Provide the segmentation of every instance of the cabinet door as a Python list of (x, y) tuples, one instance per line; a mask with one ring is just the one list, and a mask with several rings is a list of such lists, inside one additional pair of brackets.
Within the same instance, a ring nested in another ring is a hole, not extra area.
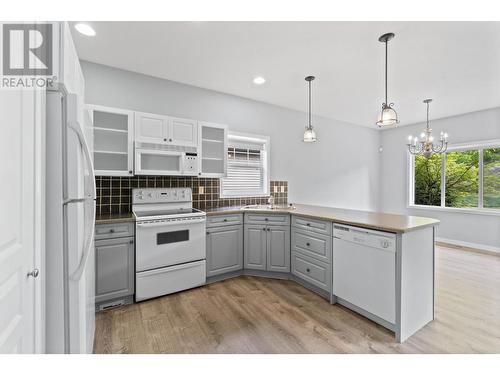
[(241, 225), (209, 229), (207, 232), (206, 242), (207, 260), (207, 277), (212, 276), (232, 271), (243, 269), (243, 226)]
[(266, 270), (266, 226), (258, 225), (245, 225), (244, 242), (245, 243), (244, 267), (250, 269)]
[(89, 119), (92, 124), (86, 125), (93, 128), (93, 141), (92, 139), (95, 176), (129, 176), (133, 174), (133, 147), (134, 125), (133, 112), (121, 109), (94, 105), (87, 105)]
[(199, 131), (199, 169), (201, 176), (215, 178), (226, 177), (227, 169), (227, 125), (217, 124), (204, 122), (200, 122)]
[(197, 147), (198, 145), (198, 122), (194, 120), (170, 117), (169, 120), (169, 143), (175, 145)]
[(290, 272), (290, 228), (282, 226), (269, 226), (266, 231), (267, 233), (267, 271)]
[(116, 298), (134, 294), (134, 239), (129, 237), (116, 239), (95, 241), (96, 259), (96, 302), (100, 302)]
[(167, 144), (169, 143), (168, 126), (169, 122), (168, 117), (154, 114), (136, 112), (135, 117), (135, 142), (158, 143)]

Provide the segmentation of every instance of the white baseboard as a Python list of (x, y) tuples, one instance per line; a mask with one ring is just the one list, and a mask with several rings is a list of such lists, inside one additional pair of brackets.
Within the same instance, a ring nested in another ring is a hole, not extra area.
[(436, 242), (440, 242), (445, 243), (452, 245), (465, 247), (482, 250), (490, 252), (499, 253), (500, 255), (500, 247), (498, 247), (487, 245), (456, 240), (449, 239), (438, 237), (435, 238)]

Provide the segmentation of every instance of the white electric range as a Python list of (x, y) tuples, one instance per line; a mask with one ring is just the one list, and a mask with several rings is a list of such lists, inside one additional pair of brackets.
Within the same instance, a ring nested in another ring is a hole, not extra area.
[(202, 285), (206, 282), (206, 243), (205, 236), (206, 214), (192, 207), (192, 192), (190, 188), (140, 188), (132, 190), (132, 209), (136, 219), (136, 291), (135, 300), (140, 301), (191, 288)]

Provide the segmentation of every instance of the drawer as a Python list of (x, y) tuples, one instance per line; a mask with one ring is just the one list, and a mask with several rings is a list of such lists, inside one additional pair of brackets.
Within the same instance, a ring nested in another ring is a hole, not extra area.
[(116, 238), (123, 237), (134, 236), (134, 230), (135, 222), (125, 222), (127, 223), (105, 224), (95, 225), (95, 240), (104, 239)]
[(262, 214), (246, 213), (244, 221), (249, 224), (260, 224), (283, 225), (290, 225), (290, 215), (286, 214)]
[(205, 284), (206, 280), (206, 265), (205, 260), (198, 261), (136, 273), (136, 291), (135, 300), (139, 301), (164, 295), (181, 291)]
[(331, 270), (331, 266), (328, 264), (303, 255), (297, 252), (292, 252), (292, 274), (326, 291), (331, 292), (331, 279), (332, 275)]
[(332, 237), (325, 235), (315, 233), (308, 231), (295, 228), (292, 228), (291, 245), (292, 243), (292, 251), (296, 251), (324, 262), (330, 263), (332, 258)]
[(226, 215), (208, 216), (207, 217), (206, 224), (207, 228), (228, 225), (234, 225), (243, 224), (243, 214), (230, 214)]
[(292, 226), (299, 228), (326, 235), (332, 235), (332, 222), (328, 221), (319, 220), (313, 219), (292, 215)]

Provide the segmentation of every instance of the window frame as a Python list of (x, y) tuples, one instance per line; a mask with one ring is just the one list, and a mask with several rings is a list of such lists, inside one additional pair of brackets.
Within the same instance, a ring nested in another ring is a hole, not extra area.
[(228, 132), (227, 137), (226, 152), (226, 158), (231, 143), (229, 139), (232, 138), (237, 138), (242, 141), (257, 143), (263, 143), (265, 152), (261, 154), (263, 156), (262, 167), (262, 177), (263, 181), (262, 192), (257, 194), (249, 194), (245, 195), (241, 194), (230, 194), (224, 193), (224, 183), (223, 181), (225, 177), (220, 178), (219, 189), (219, 197), (228, 199), (239, 198), (257, 198), (270, 197), (270, 149), (271, 151), (270, 142), (270, 137), (262, 135), (256, 134), (236, 132)]
[[(441, 206), (418, 205), (414, 203), (415, 195), (415, 156), (407, 152), (407, 170), (408, 174), (407, 183), (407, 209), (413, 209), (430, 210), (448, 212), (457, 212), (486, 215), (500, 216), (500, 208), (483, 208), (484, 177), (483, 166), (483, 150), (490, 148), (500, 148), (500, 139), (496, 139), (488, 141), (460, 143), (449, 145), (446, 152), (441, 155)], [(449, 207), (445, 206), (446, 194), (446, 153), (458, 151), (469, 151), (474, 150), (479, 151), (478, 174), (478, 208), (473, 208), (469, 207), (465, 208)]]

